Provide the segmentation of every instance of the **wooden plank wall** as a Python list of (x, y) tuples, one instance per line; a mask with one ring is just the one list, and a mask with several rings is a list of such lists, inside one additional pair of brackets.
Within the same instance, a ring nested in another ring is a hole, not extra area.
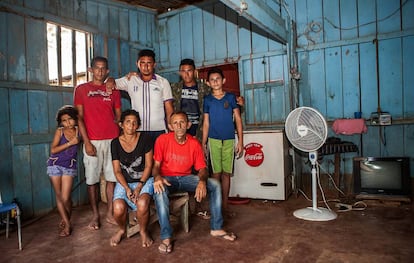
[[(330, 130), (329, 136), (335, 136), (358, 145), (360, 150), (359, 155), (370, 156), (409, 156), (413, 158), (414, 135), (412, 131), (414, 111), (407, 101), (413, 101), (413, 73), (412, 48), (408, 48), (408, 44), (413, 45), (414, 22), (411, 13), (414, 9), (414, 0), (402, 1), (373, 0), (355, 1), (292, 0), (287, 2), (298, 28), (298, 48), (299, 70), (302, 74), (299, 85), (300, 105), (310, 106), (317, 109), (330, 121), (340, 118), (353, 118), (354, 111), (361, 111), (363, 118), (369, 119), (371, 113), (377, 111), (378, 107), (391, 113), (394, 125), (385, 127), (369, 126), (367, 134), (350, 136), (336, 135)], [(341, 169), (343, 173), (352, 174), (352, 158), (356, 154), (342, 154)], [(377, 57), (374, 39), (378, 39), (378, 59)], [(411, 158), (412, 168), (414, 163)]]
[[(55, 207), (54, 193), (46, 173), (46, 161), (49, 155), (49, 146), (56, 127), (55, 113), (63, 104), (73, 104), (73, 87), (53, 87), (48, 85), (46, 22), (52, 22), (94, 34), (94, 55), (101, 55), (109, 57), (111, 74), (116, 77), (135, 69), (137, 50), (143, 47), (157, 49), (155, 30), (155, 13), (147, 10), (142, 10), (107, 0), (69, 1), (55, 0), (5, 0), (0, 2), (0, 111), (0, 155), (2, 159), (0, 163), (0, 189), (3, 201), (11, 201), (15, 196), (22, 205), (23, 217), (28, 218), (46, 213)], [(75, 205), (86, 203), (87, 199), (83, 171), (80, 167), (79, 174), (74, 181), (74, 186), (81, 184), (74, 191), (72, 195)], [(79, 164), (83, 159), (79, 158)]]
[[(158, 17), (160, 46), (160, 70), (170, 81), (175, 82), (180, 79), (177, 73), (179, 62), (184, 58), (193, 58), (198, 67), (205, 67), (225, 64), (238, 63), (240, 83), (240, 90), (246, 99), (245, 122), (245, 127), (271, 126), (277, 124), (281, 126), (290, 108), (289, 101), (289, 87), (286, 51), (286, 47), (272, 39), (268, 35), (234, 11), (217, 0), (216, 2), (197, 5), (197, 8), (189, 7), (177, 12), (169, 12)], [(274, 8), (281, 10), (275, 1), (266, 1), (275, 4)]]
[[(314, 107), (322, 113), (331, 125), (334, 120), (340, 118), (353, 118), (354, 111), (362, 111), (363, 118), (369, 119), (371, 113), (377, 111), (378, 105), (383, 110), (391, 113), (394, 125), (385, 127), (369, 126), (367, 134), (347, 136), (334, 134), (329, 128), (329, 136), (334, 136), (355, 143), (361, 152), (341, 154), (341, 173), (352, 173), (352, 158), (357, 155), (372, 156), (407, 156), (414, 157), (414, 137), (413, 130), (414, 116), (413, 103), (414, 99), (413, 78), (413, 47), (414, 18), (410, 14), (414, 9), (414, 0), (353, 0), (349, 1), (331, 0), (286, 0), (286, 7), (276, 6), (281, 9), (282, 17), (289, 21), (288, 14), (296, 24), (298, 37), (297, 55), (301, 77), (299, 84), (299, 105)], [(289, 71), (286, 54), (286, 47), (270, 39), (254, 26), (220, 3), (217, 3), (158, 16), (162, 72), (173, 81), (178, 80), (177, 65), (182, 58), (189, 57), (194, 58), (198, 66), (213, 65), (239, 61), (240, 88), (246, 100), (245, 125), (260, 128), (272, 122), (274, 127), (284, 120), (290, 110), (289, 97)], [(279, 81), (284, 83), (274, 95), (261, 86), (270, 81)], [(379, 54), (377, 59), (374, 39), (378, 39)], [(333, 166), (326, 165), (329, 172), (333, 172)], [(258, 89), (251, 89), (250, 83), (257, 85)], [(327, 156), (327, 163), (332, 160), (334, 156)], [(377, 78), (380, 83), (379, 94), (377, 87)], [(413, 158), (410, 165), (414, 167)], [(376, 68), (378, 60), (378, 75)]]
[[(49, 145), (55, 126), (54, 115), (59, 106), (72, 103), (72, 88), (47, 86), (47, 72), (45, 22), (49, 21), (94, 33), (94, 54), (108, 56), (110, 63), (111, 74), (116, 77), (136, 69), (135, 63), (138, 50), (150, 47), (157, 52), (158, 70), (172, 82), (178, 81), (177, 69), (180, 59), (187, 57), (194, 58), (198, 67), (230, 63), (239, 63), (240, 89), (250, 107), (245, 114), (245, 122), (259, 129), (269, 123), (282, 125), (291, 107), (289, 101), (290, 85), (287, 47), (276, 42), (235, 12), (217, 1), (213, 1), (160, 15), (108, 0), (18, 0), (2, 0), (0, 4), (0, 109), (4, 113), (0, 117), (0, 153), (3, 160), (0, 164), (0, 190), (5, 201), (17, 196), (23, 205), (24, 216), (29, 217), (49, 211), (54, 205), (53, 194), (45, 172), (45, 163), (49, 153)], [(279, 6), (276, 1), (269, 0), (288, 22), (288, 14), (295, 21), (298, 33), (298, 66), (301, 77), (299, 83), (299, 105), (315, 107), (331, 122), (335, 119), (352, 117), (354, 111), (361, 110), (365, 119), (378, 107), (377, 78), (380, 84), (380, 108), (392, 114), (395, 125), (387, 127), (369, 127), (368, 134), (337, 137), (357, 144), (363, 155), (381, 156), (402, 155), (414, 157), (414, 90), (412, 86), (414, 82), (413, 48), (414, 42), (414, 0), (286, 0), (286, 6)], [(342, 173), (352, 173), (350, 159), (356, 154), (343, 154), (341, 162)], [(87, 200), (84, 187), (74, 194), (75, 202), (81, 203)], [(378, 59), (373, 41), (378, 38)], [(78, 177), (74, 184), (79, 183), (82, 178)], [(330, 129), (330, 136), (336, 136)], [(378, 60), (379, 74), (376, 69)]]

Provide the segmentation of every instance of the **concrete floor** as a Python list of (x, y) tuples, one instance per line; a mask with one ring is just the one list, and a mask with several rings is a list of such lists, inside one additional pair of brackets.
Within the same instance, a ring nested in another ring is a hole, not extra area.
[[(17, 235), (15, 231), (11, 233), (10, 238), (6, 240), (4, 234), (0, 238), (0, 262), (206, 262), (380, 262), (414, 262), (414, 208), (412, 204), (370, 202), (364, 211), (351, 211), (338, 213), (338, 219), (325, 222), (313, 222), (295, 218), (292, 213), (297, 209), (313, 205), (301, 196), (292, 195), (287, 201), (274, 201), (253, 200), (247, 205), (230, 205), (231, 210), (236, 212), (236, 216), (225, 221), (225, 228), (238, 234), (238, 240), (233, 243), (209, 236), (209, 222), (194, 215), (190, 218), (190, 233), (184, 233), (178, 223), (175, 227), (175, 244), (173, 253), (166, 255), (160, 254), (157, 249), (160, 242), (158, 222), (152, 225), (151, 230), (155, 243), (149, 248), (141, 248), (139, 234), (122, 241), (118, 247), (109, 247), (109, 240), (116, 230), (116, 226), (105, 224), (97, 231), (87, 230), (87, 225), (91, 214), (88, 206), (75, 208), (73, 214), (73, 234), (66, 238), (58, 238), (58, 227), (59, 219), (57, 211), (23, 227), (23, 251), (17, 250)], [(101, 214), (105, 212), (102, 205)], [(335, 207), (333, 202), (330, 207)]]

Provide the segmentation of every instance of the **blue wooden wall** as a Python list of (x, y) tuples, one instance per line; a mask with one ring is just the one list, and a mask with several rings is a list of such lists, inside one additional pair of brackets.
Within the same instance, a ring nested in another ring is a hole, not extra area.
[[(359, 147), (359, 153), (347, 153), (342, 155), (341, 172), (352, 174), (352, 158), (358, 154), (366, 156), (407, 156), (414, 157), (414, 135), (413, 131), (414, 115), (413, 103), (414, 99), (413, 76), (414, 19), (412, 15), (414, 8), (414, 0), (352, 0), (348, 1), (332, 0), (287, 0), (285, 5), (279, 6), (277, 1), (263, 1), (267, 3), (276, 2), (273, 8), (288, 22), (294, 20), (297, 31), (297, 45), (295, 54), (298, 58), (298, 70), (301, 75), (298, 85), (298, 105), (314, 107), (327, 118), (329, 126), (337, 118), (352, 118), (355, 111), (361, 111), (363, 118), (367, 119), (380, 107), (382, 111), (391, 112), (394, 125), (385, 127), (369, 126), (367, 134), (347, 136), (334, 134), (329, 128), (329, 136), (335, 136), (354, 143)], [(180, 58), (193, 57), (199, 67), (210, 65), (239, 62), (240, 88), (246, 100), (244, 119), (245, 128), (252, 129), (267, 127), (283, 127), (284, 120), (292, 107), (289, 95), (292, 87), (288, 70), (295, 65), (290, 62), (287, 47), (274, 41), (232, 10), (220, 3), (187, 9), (159, 16), (158, 21), (160, 28), (160, 56), (164, 74), (174, 81), (178, 79), (177, 68)], [(378, 59), (376, 53), (375, 38), (378, 40)], [(410, 165), (414, 167), (413, 158)], [(334, 156), (328, 156), (329, 161)], [(332, 166), (329, 172), (333, 172)]]
[[(93, 48), (94, 54), (109, 57), (111, 74), (118, 76), (136, 68), (135, 63), (138, 50), (144, 48), (157, 49), (155, 29), (155, 13), (147, 10), (141, 10), (107, 0), (70, 1), (56, 0), (8, 0), (0, 2), (0, 108), (2, 113), (0, 117), (0, 155), (2, 160), (0, 164), (0, 189), (4, 203), (16, 197), (22, 205), (23, 215), (26, 218), (43, 214), (49, 211), (55, 206), (54, 193), (46, 173), (46, 161), (49, 155), (51, 141), (56, 127), (55, 114), (58, 108), (65, 104), (73, 104), (73, 88), (48, 86), (46, 22), (52, 22), (94, 34)], [(87, 203), (86, 185), (82, 181), (84, 177), (82, 169), (79, 169), (79, 175), (75, 178), (74, 187), (79, 184), (74, 190), (72, 196), (75, 205)]]
[[(143, 48), (154, 49), (157, 55), (158, 71), (172, 82), (178, 81), (178, 65), (181, 59), (188, 57), (194, 58), (198, 67), (236, 63), (239, 69), (240, 89), (246, 100), (246, 107), (243, 119), (246, 128), (255, 129), (282, 127), (286, 117), (295, 102), (291, 97), (293, 87), (297, 84), (298, 105), (315, 107), (326, 117), (330, 124), (334, 119), (353, 117), (353, 112), (361, 110), (365, 119), (380, 106), (383, 111), (389, 111), (393, 117), (393, 125), (385, 127), (368, 126), (368, 134), (338, 137), (356, 143), (363, 155), (380, 156), (404, 155), (414, 158), (414, 88), (414, 50), (414, 0), (287, 0), (281, 7), (278, 0), (263, 0), (287, 21), (293, 20), (297, 29), (297, 65), (300, 76), (298, 83), (291, 81), (289, 72), (294, 65), (293, 55), (289, 53), (291, 47), (278, 43), (257, 27), (219, 1), (212, 1), (157, 16), (155, 12), (139, 9), (110, 0), (2, 0), (0, 4), (0, 107), (1, 113), (0, 118), (0, 190), (5, 201), (17, 197), (22, 204), (25, 216), (29, 217), (45, 213), (54, 207), (53, 192), (47, 177), (45, 164), (49, 153), (49, 144), (55, 127), (54, 114), (61, 105), (72, 103), (72, 88), (62, 87), (52, 87), (47, 85), (46, 21), (50, 21), (94, 34), (94, 55), (103, 55), (109, 57), (111, 74), (116, 77), (136, 69), (135, 63), (138, 51)], [(85, 185), (81, 184), (72, 195), (76, 204), (87, 202)], [(343, 173), (352, 173), (351, 158), (356, 154), (343, 154), (341, 169)], [(374, 39), (378, 39), (378, 59), (376, 53)], [(75, 184), (81, 182), (83, 173), (76, 178)], [(338, 136), (330, 130), (330, 136)]]
[[(299, 69), (302, 75), (299, 85), (300, 104), (316, 108), (330, 121), (340, 118), (352, 118), (355, 111), (361, 111), (363, 118), (369, 119), (371, 113), (379, 109), (392, 113), (393, 126), (368, 126), (368, 132), (362, 135), (340, 136), (343, 140), (351, 141), (358, 145), (362, 156), (414, 156), (413, 124), (414, 111), (412, 103), (414, 96), (412, 83), (414, 70), (412, 57), (414, 44), (414, 20), (411, 14), (414, 10), (414, 1), (365, 0), (361, 1), (315, 1), (298, 0), (288, 1), (298, 30), (298, 47)], [(343, 172), (352, 173), (351, 157), (355, 154), (344, 154), (342, 160)], [(376, 39), (378, 43), (378, 58), (376, 52)], [(330, 136), (337, 136), (330, 131)]]
[[(217, 0), (215, 3), (199, 4), (197, 8), (189, 7), (179, 11), (163, 14), (158, 17), (160, 46), (160, 61), (162, 73), (174, 82), (178, 80), (178, 66), (182, 58), (193, 58), (198, 67), (226, 64), (238, 63), (241, 87), (246, 100), (246, 112), (244, 120), (246, 128), (269, 127), (277, 125), (283, 125), (283, 121), (290, 110), (287, 53), (286, 47), (272, 39), (257, 26), (251, 23), (232, 9)], [(276, 1), (264, 1), (276, 10), (282, 10)], [(283, 12), (279, 11), (278, 14), (282, 16)]]

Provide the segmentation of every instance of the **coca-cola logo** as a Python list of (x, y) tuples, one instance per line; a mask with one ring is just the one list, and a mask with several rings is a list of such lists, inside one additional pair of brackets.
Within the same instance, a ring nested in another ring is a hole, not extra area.
[(245, 145), (244, 149), (245, 149), (244, 159), (246, 163), (250, 166), (255, 167), (259, 166), (263, 163), (264, 159), (264, 154), (262, 150), (263, 146), (261, 144), (257, 143), (250, 143), (246, 145)]

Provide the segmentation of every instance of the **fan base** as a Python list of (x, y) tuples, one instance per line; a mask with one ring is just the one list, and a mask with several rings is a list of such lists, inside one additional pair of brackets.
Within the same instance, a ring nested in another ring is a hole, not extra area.
[(297, 210), (293, 213), (295, 217), (306, 220), (311, 221), (328, 221), (333, 220), (337, 218), (337, 214), (325, 208), (316, 208), (309, 207)]

